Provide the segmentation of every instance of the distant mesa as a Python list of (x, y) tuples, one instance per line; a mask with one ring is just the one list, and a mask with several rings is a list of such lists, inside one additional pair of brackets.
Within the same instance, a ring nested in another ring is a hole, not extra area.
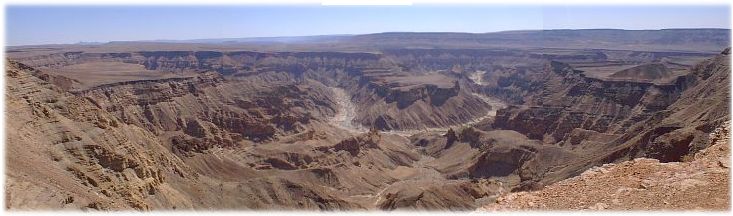
[(664, 64), (660, 63), (650, 63), (636, 66), (613, 73), (609, 77), (617, 79), (640, 80), (653, 80), (665, 78), (672, 76), (673, 74)]

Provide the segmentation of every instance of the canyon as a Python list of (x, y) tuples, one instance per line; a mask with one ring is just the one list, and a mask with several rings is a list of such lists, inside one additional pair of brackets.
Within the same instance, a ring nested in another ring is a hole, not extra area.
[[(730, 118), (730, 30), (712, 29), (642, 31), (612, 30), (574, 30), (522, 31), (481, 34), (455, 33), (391, 33), (328, 37), (289, 43), (274, 41), (135, 41), (88, 45), (46, 45), (7, 47), (6, 69), (6, 208), (14, 210), (60, 209), (105, 210), (241, 209), (268, 210), (449, 210), (550, 208), (555, 209), (581, 208), (540, 203), (550, 191), (563, 191), (569, 181), (595, 181), (589, 172), (615, 164), (618, 168), (640, 163), (698, 163), (701, 154), (720, 147)], [(709, 184), (728, 186), (729, 167), (711, 167), (721, 180)], [(710, 195), (730, 204), (726, 186), (723, 193)]]

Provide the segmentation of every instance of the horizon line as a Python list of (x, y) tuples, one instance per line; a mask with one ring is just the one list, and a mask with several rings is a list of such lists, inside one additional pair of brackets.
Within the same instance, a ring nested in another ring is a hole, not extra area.
[[(423, 34), (488, 34), (514, 32), (550, 31), (568, 31), (591, 30), (609, 30), (632, 31), (652, 31), (675, 30), (726, 30), (731, 31), (731, 28), (711, 27), (693, 28), (695, 27), (683, 27), (681, 28), (670, 28), (648, 29), (634, 29), (612, 28), (579, 28), (575, 29), (571, 28), (545, 29), (524, 29), (506, 30), (487, 32), (470, 32), (442, 31), (391, 31), (367, 33), (345, 34), (327, 34), (282, 36), (265, 36), (243, 37), (216, 37), (204, 38), (182, 39), (154, 39), (132, 40), (120, 40), (98, 41), (81, 41), (74, 43), (59, 43), (37, 44), (7, 45), (5, 47), (43, 46), (54, 45), (101, 45), (115, 43), (169, 43), (173, 44), (178, 43), (198, 44), (195, 42), (185, 42), (188, 41), (211, 40), (225, 40), (229, 39), (234, 40), (259, 39), (295, 38), (320, 37), (325, 37), (332, 36), (336, 37), (341, 36), (345, 37), (352, 36), (387, 34), (410, 33)], [(208, 44), (205, 42), (199, 42), (203, 44)], [(239, 42), (243, 44), (247, 42)]]

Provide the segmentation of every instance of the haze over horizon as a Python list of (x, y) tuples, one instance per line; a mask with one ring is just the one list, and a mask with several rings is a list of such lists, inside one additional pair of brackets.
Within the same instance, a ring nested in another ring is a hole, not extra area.
[(295, 6), (242, 6), (228, 7), (216, 6), (194, 7), (172, 6), (115, 6), (58, 6), (54, 7), (16, 6), (7, 7), (6, 46), (53, 44), (72, 44), (82, 42), (135, 41), (156, 40), (183, 40), (237, 38), (284, 37), (323, 35), (346, 35), (391, 32), (452, 32), (483, 33), (518, 30), (581, 29), (609, 29), (648, 30), (682, 28), (715, 28), (730, 29), (730, 10), (729, 5), (705, 6), (542, 6), (475, 5), (471, 6), (391, 6), (355, 7)]

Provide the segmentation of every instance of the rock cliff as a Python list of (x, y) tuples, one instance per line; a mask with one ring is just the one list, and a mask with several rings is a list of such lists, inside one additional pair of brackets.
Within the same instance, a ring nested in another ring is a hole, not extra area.
[(728, 122), (722, 127), (718, 128), (710, 135), (711, 141), (710, 146), (697, 153), (690, 161), (663, 163), (656, 159), (640, 158), (616, 164), (608, 164), (590, 169), (577, 176), (551, 185), (538, 191), (511, 193), (500, 196), (496, 202), (483, 207), (478, 211), (533, 210), (688, 210), (692, 209), (721, 211), (730, 210), (730, 201), (729, 197), (730, 189), (730, 126)]

